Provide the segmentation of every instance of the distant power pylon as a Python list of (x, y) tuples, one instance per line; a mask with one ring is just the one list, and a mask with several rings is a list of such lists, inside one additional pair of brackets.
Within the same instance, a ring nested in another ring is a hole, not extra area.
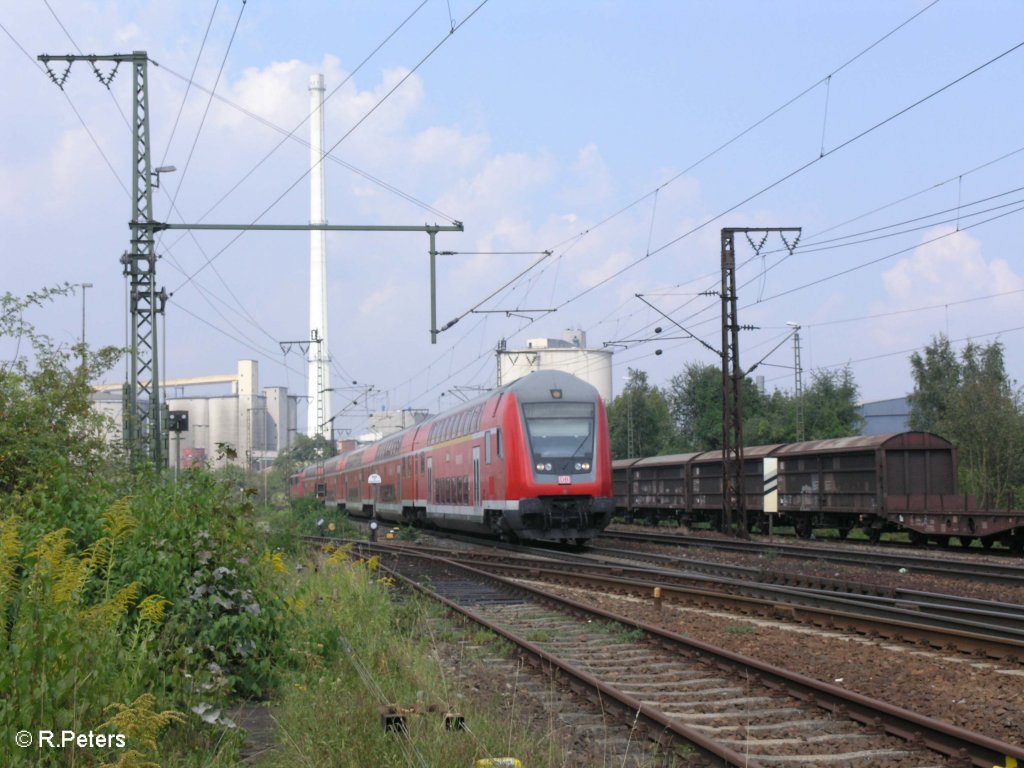
[(799, 332), (801, 325), (790, 322), (786, 324), (793, 328), (794, 364), (794, 394), (796, 410), (796, 441), (804, 441), (803, 393), (800, 336)]

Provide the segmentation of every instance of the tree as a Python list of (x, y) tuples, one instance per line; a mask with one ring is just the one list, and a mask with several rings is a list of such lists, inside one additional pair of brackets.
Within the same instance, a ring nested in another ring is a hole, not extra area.
[(686, 452), (720, 449), (722, 445), (722, 382), (720, 370), (710, 365), (691, 363), (686, 365), (683, 372), (671, 378), (668, 391), (668, 399), (670, 412), (678, 439), (679, 450)]
[(320, 434), (311, 437), (304, 435), (297, 435), (292, 445), (283, 455), (301, 464), (305, 464), (315, 462), (321, 459), (332, 457), (337, 455), (336, 444)]
[(14, 338), (18, 352), (13, 359), (0, 363), (0, 506), (9, 514), (23, 513), (31, 517), (40, 517), (44, 506), (52, 505), (61, 523), (70, 523), (91, 492), (119, 470), (118, 449), (104, 441), (110, 427), (107, 419), (92, 408), (89, 376), (101, 374), (113, 366), (122, 355), (122, 350), (110, 347), (91, 352), (79, 345), (69, 348), (55, 345), (48, 337), (37, 332), (25, 318), (25, 312), (71, 293), (67, 285), (17, 297), (8, 293), (0, 297), (0, 337)]
[(304, 435), (297, 435), (293, 444), (288, 450), (279, 452), (271, 467), (267, 478), (268, 494), (271, 498), (286, 499), (289, 488), (289, 477), (305, 466), (337, 454), (336, 445), (320, 434), (311, 437)]
[(857, 411), (858, 388), (848, 367), (844, 367), (841, 371), (812, 371), (812, 385), (805, 390), (803, 403), (806, 440), (814, 440), (851, 436), (859, 434), (863, 425), (863, 420)]
[[(684, 371), (671, 379), (667, 397), (680, 451), (691, 452), (722, 449), (722, 378), (720, 369), (711, 365), (689, 364)], [(795, 406), (793, 398), (779, 391), (766, 396), (750, 378), (744, 378), (742, 394), (744, 429), (744, 440), (747, 445), (760, 445), (793, 441), (795, 437)]]
[(607, 409), (613, 458), (628, 458), (658, 455), (673, 450), (673, 432), (668, 404), (664, 395), (658, 388), (650, 385), (645, 372), (629, 368), (629, 379), (622, 393), (609, 404)]
[(969, 341), (958, 361), (947, 338), (939, 335), (925, 350), (924, 356), (914, 353), (910, 359), (916, 387), (910, 397), (911, 409), (910, 424), (912, 428), (935, 432), (951, 440), (958, 449), (960, 482), (963, 491), (977, 497), (987, 507), (1013, 506), (1024, 490), (1024, 394), (1006, 374), (1002, 344), (998, 342), (983, 346)]
[(911, 408), (909, 426), (915, 430), (941, 433), (946, 425), (949, 412), (958, 394), (961, 377), (960, 365), (946, 335), (941, 335), (927, 346), (923, 357), (916, 352), (911, 355), (910, 361), (915, 384), (913, 393), (909, 397)]

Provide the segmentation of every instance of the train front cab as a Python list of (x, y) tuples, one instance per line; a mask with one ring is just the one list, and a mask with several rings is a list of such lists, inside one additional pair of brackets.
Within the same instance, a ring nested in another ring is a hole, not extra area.
[(515, 536), (524, 539), (582, 543), (603, 530), (611, 520), (615, 509), (612, 487), (610, 448), (605, 410), (595, 388), (577, 379), (554, 376), (549, 372), (537, 372), (515, 383), (503, 404), (506, 409), (504, 423), (509, 446), (521, 446), (518, 451), (506, 450), (509, 499), (517, 498), (518, 503), (506, 511), (504, 523)]

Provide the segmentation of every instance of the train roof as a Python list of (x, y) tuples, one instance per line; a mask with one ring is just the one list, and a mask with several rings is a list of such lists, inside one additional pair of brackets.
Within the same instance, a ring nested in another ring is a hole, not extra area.
[(782, 456), (799, 454), (846, 453), (885, 450), (924, 449), (949, 449), (953, 446), (948, 440), (932, 433), (916, 431), (876, 435), (854, 436), (780, 445), (773, 455)]
[(506, 391), (513, 392), (524, 398), (549, 400), (553, 398), (552, 390), (561, 390), (561, 398), (568, 401), (593, 398), (597, 392), (596, 388), (587, 382), (563, 371), (553, 370), (544, 370), (533, 372), (512, 382), (501, 389)]
[[(952, 448), (950, 441), (934, 433), (919, 431), (905, 431), (905, 432), (826, 439), (786, 444), (778, 444), (744, 447), (744, 459), (762, 459), (766, 457), (786, 457), (800, 455), (832, 453), (859, 453), (883, 450), (947, 450)], [(697, 462), (722, 462), (722, 450), (709, 451), (614, 460), (613, 469), (654, 467)]]
[[(752, 446), (744, 447), (743, 451), (744, 459), (762, 459), (766, 457), (774, 455), (778, 449), (785, 447), (783, 444), (770, 444), (772, 445)], [(723, 458), (723, 450), (717, 449), (696, 454), (692, 454), (694, 461), (708, 461), (721, 462)]]
[(429, 429), (434, 422), (486, 402), (497, 395), (507, 392), (515, 393), (521, 401), (540, 400), (548, 401), (554, 397), (552, 390), (561, 390), (560, 398), (568, 401), (589, 400), (597, 396), (597, 388), (585, 381), (564, 371), (552, 370), (535, 371), (441, 413), (431, 416), (420, 422), (368, 445), (360, 446), (350, 451), (306, 467), (295, 474), (301, 474), (309, 470), (336, 464), (338, 468), (347, 468), (351, 460), (362, 461), (363, 457), (372, 461), (380, 447), (389, 440), (397, 440), (403, 442), (421, 429)]

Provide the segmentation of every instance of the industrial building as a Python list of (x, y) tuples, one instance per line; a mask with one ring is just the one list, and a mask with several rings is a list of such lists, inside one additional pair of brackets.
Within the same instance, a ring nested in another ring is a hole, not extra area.
[[(240, 360), (237, 373), (166, 380), (161, 383), (168, 412), (187, 412), (187, 430), (168, 432), (168, 465), (173, 468), (186, 468), (196, 463), (204, 462), (213, 467), (233, 463), (244, 468), (259, 469), (270, 465), (280, 452), (290, 447), (294, 441), (297, 428), (298, 396), (289, 394), (287, 387), (269, 387), (260, 392), (258, 362), (253, 360)], [(122, 384), (98, 386), (93, 406), (111, 417), (113, 424), (121, 424), (122, 403), (120, 391)], [(201, 387), (207, 389), (225, 386), (231, 388), (225, 393), (184, 396), (185, 389)], [(111, 439), (120, 439), (120, 432), (116, 430), (111, 434)], [(235, 459), (227, 459), (228, 448), (234, 452)], [(176, 390), (182, 393), (178, 398), (171, 394)]]

